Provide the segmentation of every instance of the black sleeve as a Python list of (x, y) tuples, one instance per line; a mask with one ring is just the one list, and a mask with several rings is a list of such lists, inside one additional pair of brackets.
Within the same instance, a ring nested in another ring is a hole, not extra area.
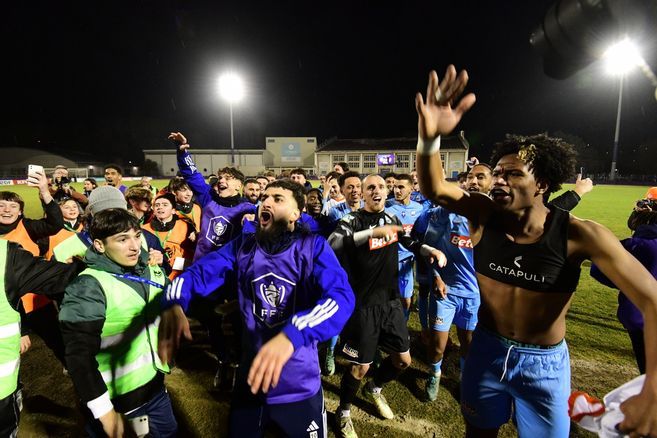
[(29, 252), (13, 242), (9, 242), (5, 276), (5, 289), (10, 304), (14, 309), (18, 309), (18, 303), (21, 297), (29, 292), (51, 296), (63, 293), (68, 283), (74, 279), (83, 268), (81, 263), (66, 264), (54, 261), (47, 261), (39, 257), (35, 257)]
[(23, 219), (23, 222), (26, 229), (31, 240), (36, 242), (39, 239), (56, 234), (64, 227), (63, 215), (59, 206), (53, 199), (50, 203), (44, 205), (44, 210), (46, 215), (44, 219), (32, 220), (34, 219)]
[(550, 204), (567, 211), (571, 211), (573, 209), (577, 206), (581, 199), (579, 195), (573, 190), (568, 190), (570, 191), (565, 192), (559, 196), (550, 201)]
[[(166, 254), (164, 249), (161, 244), (160, 240), (152, 233), (146, 230), (142, 229), (143, 234), (147, 243), (148, 248), (153, 249), (159, 251), (164, 255)], [(164, 260), (161, 266), (167, 276), (171, 273), (171, 265)]]
[[(398, 232), (398, 237), (399, 243), (412, 252), (419, 258), (421, 256), (420, 251), (421, 245), (422, 247), (422, 242), (415, 239), (408, 235), (403, 231)], [(397, 216), (391, 215), (394, 225), (402, 226), (403, 225)]]
[(60, 321), (60, 328), (65, 347), (65, 354), (67, 369), (72, 380), (77, 393), (84, 404), (101, 396), (107, 391), (107, 387), (99, 371), (96, 356), (100, 349), (101, 336), (104, 319), (99, 320), (74, 322), (66, 321)]

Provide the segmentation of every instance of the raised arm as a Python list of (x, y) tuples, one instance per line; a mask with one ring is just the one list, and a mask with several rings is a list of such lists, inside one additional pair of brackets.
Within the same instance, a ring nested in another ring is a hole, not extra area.
[(643, 315), (645, 323), (644, 327), (646, 359), (646, 380), (640, 393), (621, 404), (621, 410), (626, 417), (620, 426), (620, 430), (627, 433), (636, 432), (637, 436), (657, 436), (657, 343), (653, 342), (657, 333), (657, 281), (636, 258), (626, 251), (610, 230), (600, 225), (589, 221), (573, 220), (570, 233), (574, 241), (578, 252), (591, 260), (639, 309)]
[(188, 141), (182, 133), (178, 132), (173, 132), (167, 137), (177, 145), (177, 161), (179, 169), (184, 179), (188, 183), (201, 207), (208, 205), (212, 201), (211, 192), (212, 188), (206, 183), (204, 178), (198, 170), (191, 156), (188, 151), (189, 147)]
[(436, 71), (430, 73), (427, 89), (426, 100), (418, 92), (415, 101), (418, 119), (417, 175), (421, 193), (428, 199), (437, 203), (456, 213), (467, 217), (477, 222), (481, 222), (482, 217), (487, 217), (493, 206), (492, 201), (484, 196), (475, 196), (463, 191), (456, 185), (446, 181), (444, 171), (439, 152), (440, 148), (440, 136), (450, 134), (460, 121), (464, 113), (468, 111), (474, 104), (476, 100), (474, 94), (470, 93), (465, 96), (456, 104), (468, 81), (467, 71), (463, 70), (457, 76), (455, 67), (451, 64), (447, 69), (444, 79), (440, 83)]

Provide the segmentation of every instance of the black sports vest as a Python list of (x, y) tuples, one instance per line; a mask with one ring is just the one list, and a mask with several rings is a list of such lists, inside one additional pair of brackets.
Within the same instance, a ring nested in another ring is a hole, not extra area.
[(517, 244), (507, 238), (499, 220), (493, 219), (486, 224), (480, 242), (475, 246), (474, 255), (475, 268), (478, 273), (498, 281), (530, 290), (542, 292), (574, 292), (578, 283), (581, 268), (570, 265), (567, 260), (567, 248), (569, 212), (548, 205), (550, 209), (551, 221), (538, 242), (527, 244)]

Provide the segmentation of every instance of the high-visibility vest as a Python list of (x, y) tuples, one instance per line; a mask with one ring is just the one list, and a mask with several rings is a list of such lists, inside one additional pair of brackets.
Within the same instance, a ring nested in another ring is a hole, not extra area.
[(185, 218), (191, 220), (194, 224), (196, 233), (200, 232), (202, 211), (200, 206), (198, 204), (194, 203), (191, 211), (188, 215), (184, 213), (179, 210), (175, 211), (180, 218)]
[(74, 235), (78, 232), (82, 231), (84, 225), (80, 224), (79, 225), (76, 230), (72, 231), (66, 228), (62, 228), (58, 233), (49, 237), (49, 245), (48, 250), (45, 257), (48, 260), (52, 259), (54, 253), (54, 249), (69, 238), (69, 237)]
[[(20, 244), (25, 249), (37, 257), (39, 256), (39, 246), (33, 241), (32, 241), (25, 227), (22, 218), (15, 229), (0, 237), (2, 239)], [(21, 298), (25, 312), (29, 313), (48, 304), (52, 301), (45, 296), (29, 293)]]
[[(97, 279), (103, 290), (106, 301), (106, 313), (101, 335), (100, 350), (96, 356), (99, 370), (108, 390), (111, 399), (139, 388), (150, 382), (159, 371), (169, 373), (169, 367), (161, 362), (158, 356), (157, 349), (161, 294), (163, 289), (149, 284), (147, 301), (129, 285), (106, 272), (88, 268), (79, 275), (89, 275)], [(165, 275), (159, 266), (149, 266), (152, 281), (164, 285)]]
[(156, 231), (150, 223), (142, 225), (142, 228), (152, 233), (157, 236), (165, 251), (165, 262), (168, 263), (172, 270), (169, 276), (171, 280), (182, 273), (182, 270), (173, 270), (174, 264), (177, 258), (182, 258), (186, 260), (184, 267), (192, 263), (193, 254), (187, 254), (182, 245), (186, 239), (188, 234), (188, 224), (182, 220), (177, 220), (173, 228), (169, 231)]
[(4, 274), (6, 271), (6, 266), (8, 247), (7, 240), (0, 240), (0, 399), (5, 398), (15, 392), (17, 388), (20, 359), (20, 314), (12, 308), (7, 299)]

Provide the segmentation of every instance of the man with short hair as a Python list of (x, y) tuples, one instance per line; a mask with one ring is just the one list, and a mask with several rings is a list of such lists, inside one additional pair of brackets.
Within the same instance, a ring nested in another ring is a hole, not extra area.
[(166, 293), (160, 333), (159, 352), (163, 362), (170, 362), (182, 334), (190, 338), (189, 326), (184, 312), (193, 296), (206, 296), (222, 288), (223, 283), (231, 278), (236, 279), (240, 311), (243, 321), (241, 365), (231, 405), (229, 433), (231, 437), (262, 437), (269, 423), (276, 423), (286, 436), (326, 436), (326, 422), (316, 344), (339, 332), (353, 311), (354, 296), (344, 271), (324, 238), (304, 232), (297, 224), (304, 206), (303, 187), (289, 180), (281, 180), (268, 184), (258, 212), (258, 222), (255, 234), (242, 235), (195, 263), (176, 279)]
[(395, 185), (396, 177), (395, 173), (391, 172), (389, 172), (385, 174), (384, 173), (383, 177), (385, 181), (387, 190), (388, 190), (388, 199), (393, 199), (394, 197), (394, 189)]
[(123, 185), (122, 180), (122, 171), (121, 167), (115, 164), (109, 164), (104, 167), (104, 176), (106, 181), (106, 185), (115, 187), (125, 194), (127, 186)]
[(75, 188), (70, 185), (69, 173), (67, 167), (62, 165), (56, 165), (52, 175), (52, 183), (49, 187), (50, 192), (54, 199), (58, 202), (65, 198), (71, 198), (75, 200), (83, 206), (86, 206), (87, 198), (84, 194), (76, 191)]
[(291, 180), (300, 184), (307, 190), (313, 187), (312, 186), (307, 180), (306, 174), (305, 170), (301, 169), (302, 168), (298, 168), (291, 171), (290, 172), (290, 178)]
[(157, 196), (158, 192), (157, 188), (151, 185), (152, 179), (151, 177), (147, 176), (143, 176), (141, 179), (140, 183), (141, 187), (142, 187), (150, 191), (153, 197)]
[(270, 183), (276, 180), (276, 176), (274, 172), (270, 170), (271, 171), (267, 171), (264, 175), (267, 179), (269, 183)]
[[(413, 235), (423, 242), (444, 252), (449, 262), (444, 268), (438, 269), (426, 265), (418, 266), (418, 282), (420, 287), (418, 305), (420, 321), (427, 344), (427, 356), (430, 367), (430, 372), (425, 387), (425, 395), (429, 401), (435, 401), (438, 395), (442, 362), (452, 323), (456, 325), (460, 348), (460, 367), (462, 371), (477, 322), (477, 314), (480, 303), (480, 298), (473, 258), (472, 244), (468, 220), (464, 217), (450, 212), (439, 205), (423, 212), (417, 220), (413, 229)], [(470, 182), (466, 191), (487, 195), (493, 183), (490, 167), (486, 164), (478, 164), (471, 168), (464, 179)], [(441, 292), (435, 295), (431, 290)]]
[(355, 211), (363, 207), (363, 202), (361, 194), (361, 184), (360, 175), (354, 171), (348, 171), (338, 177), (338, 184), (340, 188), (340, 191), (344, 197), (344, 201), (330, 208), (327, 215), (332, 222), (337, 222), (344, 216), (351, 211)]
[(416, 254), (437, 259), (442, 266), (446, 261), (441, 252), (415, 241), (405, 235), (399, 219), (384, 212), (387, 192), (384, 179), (378, 175), (369, 175), (362, 182), (365, 207), (343, 217), (329, 240), (347, 274), (356, 295), (356, 310), (340, 335), (345, 342), (342, 350), (352, 364), (349, 371), (343, 375), (340, 392), (340, 405), (336, 413), (341, 437), (357, 437), (353, 427), (350, 414), (351, 405), (379, 347), (390, 353), (377, 370), (372, 382), (367, 385), (364, 393), (374, 403), (381, 417), (389, 419), (395, 416), (380, 391), (383, 385), (397, 377), (411, 362), (409, 334), (399, 298), (398, 279), (398, 241)]
[(342, 173), (334, 172), (330, 172), (327, 176), (322, 193), (324, 201), (323, 204), (322, 214), (327, 215), (330, 209), (341, 203), (345, 202), (345, 198), (341, 192), (339, 184), (339, 178)]
[(260, 186), (260, 193), (263, 194), (266, 188), (270, 181), (269, 180), (266, 176), (262, 175), (263, 176), (257, 176), (256, 179)]
[[(570, 394), (570, 370), (568, 349), (565, 342), (566, 314), (578, 283), (581, 263), (588, 258), (634, 302), (644, 315), (647, 341), (657, 334), (657, 282), (647, 270), (624, 249), (608, 229), (592, 221), (583, 221), (556, 207), (545, 204), (545, 199), (575, 172), (575, 153), (571, 145), (543, 134), (528, 136), (509, 136), (496, 146), (493, 156), (493, 185), (489, 197), (482, 194), (465, 192), (455, 185), (446, 182), (440, 156), (440, 136), (450, 134), (476, 100), (472, 93), (458, 100), (469, 79), (465, 70), (457, 76), (454, 66), (450, 65), (441, 84), (435, 72), (431, 72), (425, 101), (420, 93), (415, 96), (419, 122), (417, 164), (420, 186), (425, 196), (454, 212), (468, 218), (481, 299), (477, 326), (463, 371), (461, 387), (461, 405), (468, 436), (496, 436), (500, 426), (510, 419), (512, 412), (520, 436), (568, 437), (570, 425), (567, 400)], [(654, 342), (646, 342), (646, 378), (641, 392), (620, 404), (624, 417), (618, 426), (619, 432), (645, 436), (657, 435), (657, 352)]]
[[(413, 181), (411, 176), (407, 174), (395, 174), (394, 199), (386, 201), (386, 212), (397, 217), (401, 223), (407, 236), (410, 236), (415, 222), (422, 212), (424, 208), (420, 204), (410, 199)], [(399, 275), (399, 291), (405, 318), (408, 322), (414, 290), (413, 268), (415, 259), (414, 254), (402, 245), (399, 245), (399, 255), (398, 259)]]
[(170, 372), (167, 362), (160, 362), (157, 353), (158, 323), (160, 312), (161, 293), (169, 281), (158, 265), (148, 265), (149, 254), (141, 249), (141, 230), (138, 220), (125, 209), (107, 209), (96, 215), (90, 229), (93, 244), (86, 252), (84, 260), (87, 267), (66, 289), (59, 316), (61, 330), (66, 350), (67, 368), (78, 396), (91, 415), (86, 425), (87, 433), (92, 436), (121, 436), (126, 425), (124, 418), (138, 421), (141, 416), (147, 416), (146, 431), (134, 430), (137, 435), (172, 437), (176, 435), (177, 425), (164, 384), (164, 374)]
[(254, 205), (258, 204), (260, 198), (261, 190), (261, 184), (257, 180), (252, 178), (245, 179), (243, 194), (246, 199)]
[(348, 164), (345, 162), (337, 162), (339, 163), (335, 163), (333, 170), (335, 172), (342, 174), (350, 170)]

